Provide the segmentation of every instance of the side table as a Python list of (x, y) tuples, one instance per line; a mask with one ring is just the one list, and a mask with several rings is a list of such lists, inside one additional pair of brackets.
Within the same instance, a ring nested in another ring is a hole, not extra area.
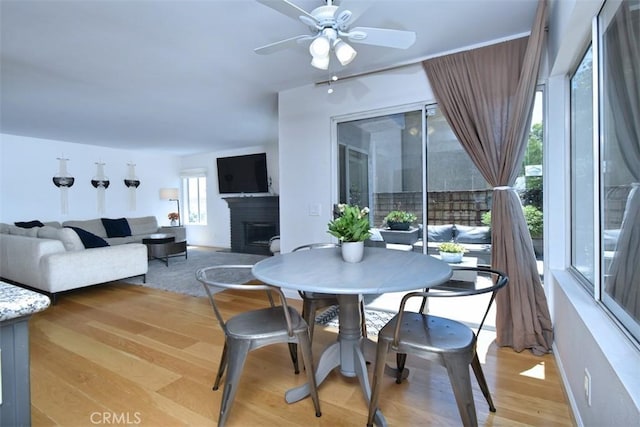
[(157, 234), (153, 234), (148, 237), (143, 239), (141, 242), (147, 246), (148, 254), (149, 259), (157, 259), (162, 260), (167, 267), (169, 257), (184, 255), (186, 260), (188, 257), (187, 248), (187, 244), (186, 240), (176, 241), (175, 235), (159, 233)]

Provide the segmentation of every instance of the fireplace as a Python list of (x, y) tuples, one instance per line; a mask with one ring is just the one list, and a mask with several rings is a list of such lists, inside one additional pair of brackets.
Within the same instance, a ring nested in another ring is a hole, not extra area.
[(279, 198), (275, 196), (265, 196), (263, 197), (230, 197), (223, 199), (228, 203), (230, 210), (231, 248), (233, 252), (270, 255), (269, 244), (269, 238), (279, 234)]

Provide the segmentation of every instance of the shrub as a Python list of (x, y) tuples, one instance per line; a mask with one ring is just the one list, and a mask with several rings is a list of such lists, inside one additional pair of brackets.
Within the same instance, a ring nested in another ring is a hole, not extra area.
[[(528, 205), (523, 207), (523, 212), (530, 234), (532, 238), (538, 238), (542, 236), (543, 232), (543, 215), (542, 211), (533, 205)], [(483, 225), (491, 226), (491, 211), (486, 211), (482, 216), (481, 221)]]

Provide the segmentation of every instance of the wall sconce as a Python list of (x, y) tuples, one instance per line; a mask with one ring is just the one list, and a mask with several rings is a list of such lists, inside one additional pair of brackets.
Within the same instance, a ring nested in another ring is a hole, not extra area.
[(61, 212), (63, 214), (68, 214), (68, 188), (72, 187), (76, 179), (68, 174), (66, 163), (69, 159), (65, 158), (56, 158), (59, 162), (59, 170), (57, 174), (51, 179), (56, 187), (60, 188)]
[(180, 207), (179, 200), (179, 188), (160, 188), (160, 199), (163, 200), (176, 201), (177, 205), (178, 217), (178, 225), (181, 225)]
[(125, 186), (129, 188), (129, 200), (130, 210), (135, 211), (136, 209), (136, 189), (140, 184), (140, 182), (135, 175), (135, 164), (131, 163), (127, 163), (128, 169), (128, 174), (124, 181)]
[(98, 213), (105, 213), (105, 191), (109, 186), (110, 182), (108, 178), (104, 173), (104, 167), (105, 163), (96, 162), (97, 169), (96, 176), (92, 178), (91, 183), (97, 190), (97, 209)]

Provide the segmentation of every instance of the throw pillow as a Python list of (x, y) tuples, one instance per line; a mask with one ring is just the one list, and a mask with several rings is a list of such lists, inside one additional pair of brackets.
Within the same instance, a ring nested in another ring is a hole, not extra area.
[(490, 227), (486, 226), (469, 226), (455, 225), (456, 233), (455, 241), (458, 243), (475, 244), (491, 244), (491, 236)]
[(44, 225), (41, 221), (37, 220), (32, 220), (34, 221), (18, 222), (14, 222), (14, 225), (21, 228), (26, 228), (43, 227)]
[(74, 230), (67, 228), (58, 229), (58, 239), (62, 242), (64, 246), (67, 251), (75, 251), (84, 250), (85, 247), (78, 234)]
[(109, 238), (120, 237), (124, 237), (131, 236), (131, 230), (126, 218), (112, 219), (105, 218), (101, 218), (102, 223)]
[(105, 247), (109, 245), (105, 240), (98, 236), (94, 234), (80, 228), (74, 227), (67, 227), (74, 230), (80, 239), (85, 248), (90, 248)]
[(453, 240), (453, 236), (454, 228), (452, 224), (445, 225), (427, 225), (427, 238), (429, 242), (448, 242)]

